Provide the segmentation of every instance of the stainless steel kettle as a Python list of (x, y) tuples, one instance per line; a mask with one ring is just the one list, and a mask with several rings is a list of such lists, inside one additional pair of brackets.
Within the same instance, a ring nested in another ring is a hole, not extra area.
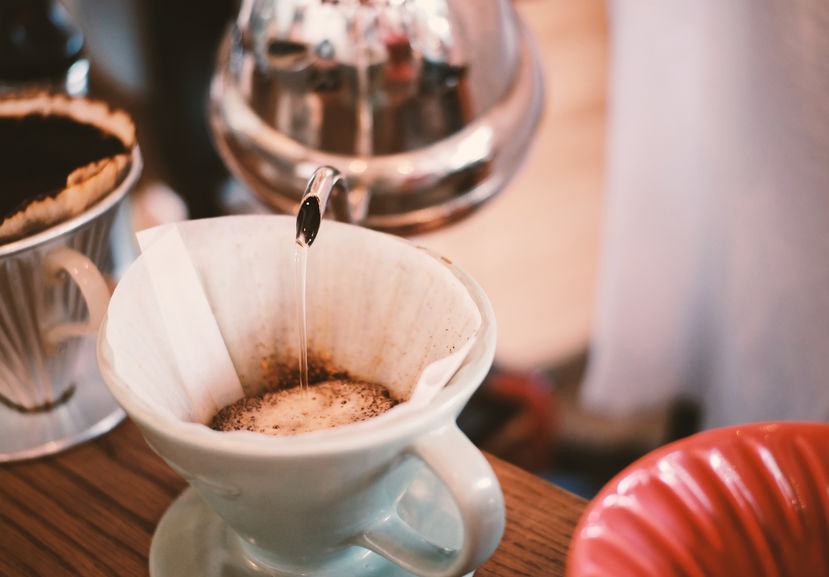
[(216, 145), (229, 168), (257, 197), (276, 211), (294, 213), (312, 174), (321, 165), (338, 169), (348, 182), (348, 214), (339, 216), (373, 228), (408, 234), (440, 226), (473, 210), (499, 191), (517, 169), (538, 122), (543, 102), (543, 81), (531, 38), (508, 0), (244, 0), (220, 47), (210, 95), (210, 121)]

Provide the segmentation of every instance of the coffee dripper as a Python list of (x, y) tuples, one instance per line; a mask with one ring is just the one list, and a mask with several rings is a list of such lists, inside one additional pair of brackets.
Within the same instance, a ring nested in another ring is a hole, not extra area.
[(223, 161), (253, 194), (253, 200), (274, 211), (295, 214), (307, 184), (317, 167), (332, 166), (342, 173), (348, 186), (349, 216), (358, 224), (399, 234), (411, 234), (438, 227), (466, 215), (498, 192), (516, 171), (538, 122), (544, 94), (538, 57), (529, 36), (508, 0), (466, 2), (455, 0), (245, 0), (222, 42), (211, 87), (209, 114), (213, 137)]

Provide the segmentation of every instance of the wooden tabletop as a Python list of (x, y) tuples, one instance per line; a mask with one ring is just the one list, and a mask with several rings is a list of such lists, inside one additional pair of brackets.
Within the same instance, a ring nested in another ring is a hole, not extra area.
[[(32, 461), (0, 465), (0, 575), (8, 577), (54, 576), (111, 577), (147, 576), (149, 547), (154, 529), (165, 510), (188, 485), (148, 448), (135, 425), (127, 420), (110, 433), (60, 454)], [(564, 576), (566, 553), (573, 529), (586, 504), (584, 500), (497, 458), (488, 456), (503, 488), (507, 512), (506, 530), (498, 550), (476, 573), (476, 577)]]

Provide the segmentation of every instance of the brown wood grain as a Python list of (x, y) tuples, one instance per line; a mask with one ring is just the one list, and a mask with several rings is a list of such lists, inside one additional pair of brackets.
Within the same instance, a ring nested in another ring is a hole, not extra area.
[(487, 455), (501, 484), (505, 499), (507, 524), (504, 535), (496, 553), (475, 573), (476, 577), (564, 576), (566, 555), (575, 525), (586, 505), (586, 501), (518, 468), (492, 456)]
[[(0, 575), (8, 577), (55, 576), (110, 577), (147, 577), (149, 548), (155, 526), (168, 506), (186, 486), (186, 482), (149, 449), (134, 424), (127, 420), (107, 435), (57, 455), (33, 461), (8, 464), (0, 467)], [(487, 455), (503, 488), (507, 512), (507, 527), (498, 551), (476, 573), (476, 577), (560, 576), (564, 574), (566, 552), (574, 526), (586, 504), (584, 500), (499, 459)]]
[(0, 472), (0, 575), (25, 576), (77, 575), (86, 577), (109, 576), (148, 576), (147, 557), (152, 533), (161, 515), (187, 484), (149, 450), (133, 423), (127, 422), (105, 436), (55, 456), (33, 461), (4, 465)]

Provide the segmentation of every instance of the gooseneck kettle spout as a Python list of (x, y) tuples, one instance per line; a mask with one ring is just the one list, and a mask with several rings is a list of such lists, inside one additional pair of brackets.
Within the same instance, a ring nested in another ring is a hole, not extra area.
[(308, 183), (297, 214), (296, 229), (296, 241), (300, 246), (310, 247), (317, 235), (330, 197), (337, 219), (351, 224), (354, 220), (348, 200), (349, 189), (345, 179), (341, 172), (331, 166), (323, 166), (315, 170)]

